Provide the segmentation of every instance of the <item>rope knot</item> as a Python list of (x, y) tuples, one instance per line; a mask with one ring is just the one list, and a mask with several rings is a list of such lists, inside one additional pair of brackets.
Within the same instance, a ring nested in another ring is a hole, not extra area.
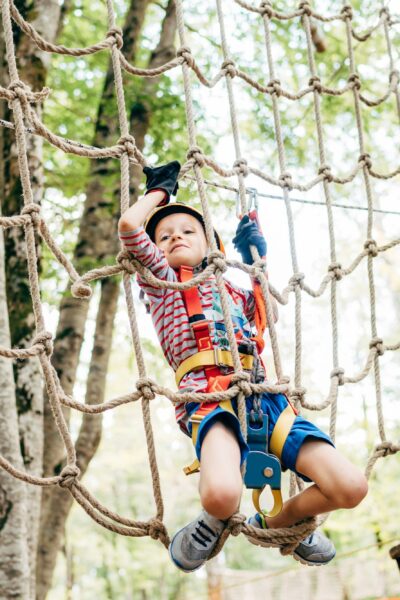
[(75, 480), (80, 476), (80, 469), (75, 465), (66, 465), (62, 470), (60, 474), (60, 479), (59, 483), (60, 487), (66, 488), (70, 487), (75, 484)]
[(372, 166), (372, 162), (371, 157), (369, 153), (364, 153), (359, 156), (358, 162), (363, 164), (363, 166), (367, 167), (369, 170)]
[(226, 528), (229, 532), (232, 535), (236, 537), (237, 536), (241, 533), (243, 526), (243, 525), (246, 521), (246, 519), (245, 515), (238, 513), (234, 513), (229, 519), (227, 523)]
[(338, 381), (338, 385), (341, 386), (345, 384), (344, 375), (345, 372), (343, 368), (339, 367), (337, 368), (332, 370), (330, 376), (332, 377), (330, 378), (337, 377)]
[(331, 169), (332, 168), (328, 165), (321, 165), (321, 166), (318, 171), (319, 174), (323, 176), (326, 181), (331, 182), (333, 181), (333, 177)]
[(142, 397), (147, 400), (151, 400), (155, 398), (155, 394), (152, 387), (152, 382), (150, 379), (146, 378), (142, 378), (137, 380), (136, 385), (137, 390), (141, 393)]
[(289, 395), (291, 399), (293, 399), (294, 402), (301, 401), (305, 395), (307, 390), (303, 387), (297, 387), (299, 388), (294, 388), (290, 391)]
[(244, 371), (240, 371), (233, 374), (231, 380), (233, 384), (237, 385), (240, 391), (243, 392), (246, 397), (251, 396), (253, 392), (250, 383), (250, 374)]
[(381, 452), (383, 453), (383, 457), (390, 455), (396, 454), (398, 450), (398, 448), (396, 445), (389, 441), (384, 441), (377, 445), (375, 449), (375, 452)]
[(50, 89), (46, 87), (39, 91), (33, 92), (31, 88), (21, 80), (17, 81), (9, 84), (8, 89), (10, 93), (9, 102), (18, 98), (23, 103), (29, 102), (30, 103), (37, 103), (42, 102), (48, 97), (50, 93)]
[(28, 97), (32, 95), (31, 89), (21, 80), (16, 81), (9, 84), (8, 89), (12, 94), (12, 101), (18, 99), (20, 100), (21, 104), (24, 103), (26, 104), (28, 101)]
[(288, 189), (292, 189), (292, 177), (290, 173), (288, 172), (284, 172), (280, 175), (279, 180), (279, 185), (283, 188), (287, 187)]
[(378, 356), (382, 356), (383, 355), (385, 351), (385, 347), (381, 338), (377, 337), (376, 337), (371, 340), (369, 344), (369, 348), (371, 349), (375, 348)]
[(106, 37), (110, 39), (111, 44), (113, 45), (115, 44), (118, 49), (121, 49), (123, 45), (123, 33), (121, 28), (117, 26), (114, 26), (107, 31)]
[(229, 58), (223, 62), (221, 66), (222, 70), (224, 70), (226, 74), (233, 78), (237, 75), (237, 70), (235, 66), (235, 62), (231, 59)]
[(342, 263), (336, 262), (330, 264), (328, 268), (328, 272), (332, 273), (333, 277), (338, 281), (340, 281), (341, 280), (343, 276), (343, 272), (341, 264)]
[(73, 283), (71, 287), (71, 292), (74, 297), (79, 298), (90, 298), (92, 295), (92, 290), (89, 284), (86, 283), (80, 279), (79, 279)]
[(200, 167), (204, 167), (206, 163), (205, 158), (205, 156), (199, 146), (193, 146), (188, 150), (187, 155), (188, 160), (189, 160), (193, 159), (198, 166)]
[(348, 81), (348, 83), (352, 85), (350, 86), (354, 89), (360, 90), (361, 86), (361, 81), (360, 77), (358, 73), (353, 73), (349, 76)]
[(302, 0), (299, 4), (299, 10), (301, 10), (303, 11), (303, 15), (312, 16), (312, 9), (308, 0)]
[(274, 79), (269, 82), (267, 87), (271, 88), (271, 94), (276, 94), (277, 97), (281, 96), (282, 92), (281, 83), (279, 79)]
[(263, 273), (265, 273), (266, 267), (266, 259), (262, 258), (260, 258), (255, 261), (254, 262), (252, 266), (253, 268), (253, 276), (258, 279), (260, 279)]
[(52, 334), (46, 331), (42, 331), (35, 336), (32, 341), (32, 345), (41, 345), (43, 348), (43, 350), (49, 358), (53, 352)]
[(259, 11), (262, 16), (267, 16), (271, 19), (273, 17), (275, 13), (269, 0), (262, 0), (261, 5), (260, 3)]
[(316, 91), (319, 93), (323, 92), (322, 91), (322, 86), (320, 77), (316, 76), (312, 76), (309, 80), (309, 86), (310, 86)]
[(148, 521), (148, 535), (154, 540), (158, 540), (160, 537), (161, 539), (166, 537), (166, 531), (165, 526), (161, 520), (154, 517)]
[(233, 164), (233, 168), (237, 174), (241, 174), (245, 177), (250, 174), (249, 173), (249, 168), (248, 168), (246, 159), (242, 158), (238, 158)]
[(353, 10), (351, 5), (344, 5), (341, 11), (342, 18), (343, 20), (350, 19), (350, 21), (353, 17)]
[(121, 136), (118, 141), (118, 145), (123, 146), (124, 150), (128, 156), (135, 157), (136, 143), (135, 138), (131, 135), (127, 135), (125, 136)]
[(221, 251), (217, 250), (215, 251), (211, 251), (208, 255), (207, 260), (208, 258), (208, 263), (209, 265), (213, 265), (215, 267), (215, 271), (219, 271), (222, 273), (226, 272), (227, 268), (225, 256)]
[(176, 53), (178, 57), (182, 57), (186, 63), (189, 67), (193, 67), (195, 62), (194, 58), (192, 54), (191, 49), (189, 46), (183, 46), (178, 49)]
[(369, 256), (375, 257), (379, 254), (377, 245), (375, 240), (371, 239), (367, 239), (364, 244), (364, 248), (368, 251)]
[(290, 377), (286, 375), (282, 375), (278, 380), (278, 384), (281, 385), (288, 385), (290, 382)]
[(297, 286), (301, 286), (301, 282), (304, 280), (305, 276), (305, 274), (300, 272), (297, 272), (292, 275), (289, 280), (289, 284), (291, 284), (294, 288)]
[(130, 259), (130, 253), (126, 250), (121, 250), (117, 255), (116, 259), (123, 269), (130, 274), (135, 274), (136, 270)]
[(39, 205), (35, 203), (31, 202), (23, 207), (20, 214), (29, 216), (31, 221), (34, 226), (38, 225), (40, 220), (39, 216), (41, 209)]

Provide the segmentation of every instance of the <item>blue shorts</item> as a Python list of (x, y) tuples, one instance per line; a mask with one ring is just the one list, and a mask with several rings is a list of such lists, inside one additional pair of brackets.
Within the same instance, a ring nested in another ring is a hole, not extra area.
[[(334, 446), (331, 438), (303, 416), (297, 415), (283, 448), (281, 461), (283, 470), (288, 469), (294, 472), (305, 481), (311, 481), (306, 476), (296, 471), (295, 465), (300, 448), (306, 440), (321, 440)], [(201, 460), (201, 446), (208, 431), (218, 420), (234, 431), (240, 447), (242, 464), (249, 452), (249, 448), (242, 435), (238, 418), (234, 415), (219, 406), (203, 418), (199, 425), (197, 440), (195, 451), (198, 459)], [(280, 415), (289, 403), (283, 394), (276, 394), (264, 393), (261, 398), (261, 410), (268, 415), (268, 443), (275, 425)], [(253, 400), (251, 396), (246, 399), (246, 407), (248, 414), (253, 407)], [(233, 399), (232, 406), (237, 414), (237, 401)]]

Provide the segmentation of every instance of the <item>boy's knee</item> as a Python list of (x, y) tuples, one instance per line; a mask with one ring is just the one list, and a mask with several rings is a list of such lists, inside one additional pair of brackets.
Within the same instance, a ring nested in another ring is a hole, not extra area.
[(338, 489), (335, 495), (335, 498), (340, 508), (345, 508), (349, 509), (354, 508), (361, 503), (367, 494), (368, 490), (368, 483), (365, 477), (361, 472), (359, 475), (350, 479)]
[(203, 507), (207, 512), (215, 517), (223, 520), (228, 518), (234, 514), (238, 507), (242, 489), (242, 484), (240, 480), (240, 484), (233, 482), (227, 485), (220, 484), (208, 485), (201, 490), (201, 500)]

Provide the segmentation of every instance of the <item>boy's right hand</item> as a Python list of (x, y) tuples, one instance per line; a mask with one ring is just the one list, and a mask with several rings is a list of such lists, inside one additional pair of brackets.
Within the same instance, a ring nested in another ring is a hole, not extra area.
[(144, 167), (143, 171), (146, 176), (146, 194), (154, 190), (163, 190), (166, 194), (166, 196), (160, 205), (169, 204), (170, 196), (176, 194), (179, 187), (177, 181), (181, 166), (178, 161), (173, 161), (159, 167)]

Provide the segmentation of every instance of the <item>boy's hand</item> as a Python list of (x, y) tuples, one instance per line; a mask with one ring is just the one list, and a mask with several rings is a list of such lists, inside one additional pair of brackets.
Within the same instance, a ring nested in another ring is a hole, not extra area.
[(177, 180), (180, 170), (181, 164), (177, 161), (173, 161), (159, 167), (144, 167), (143, 171), (146, 176), (146, 194), (154, 190), (163, 190), (166, 194), (166, 196), (160, 205), (168, 204), (171, 195), (176, 195), (179, 186), (178, 185)]
[(238, 225), (235, 237), (233, 239), (234, 247), (241, 255), (244, 263), (249, 264), (253, 264), (253, 259), (251, 255), (250, 248), (251, 244), (256, 247), (261, 257), (265, 257), (267, 250), (267, 244), (255, 221), (250, 220), (249, 216), (245, 215), (241, 220)]

